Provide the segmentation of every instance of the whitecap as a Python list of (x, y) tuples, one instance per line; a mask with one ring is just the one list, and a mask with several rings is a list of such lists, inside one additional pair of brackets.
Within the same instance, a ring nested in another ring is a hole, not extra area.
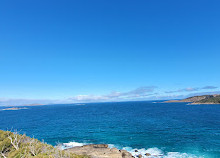
[(85, 145), (88, 143), (82, 143), (74, 142), (70, 142), (68, 143), (63, 143), (62, 148), (65, 149), (76, 147)]

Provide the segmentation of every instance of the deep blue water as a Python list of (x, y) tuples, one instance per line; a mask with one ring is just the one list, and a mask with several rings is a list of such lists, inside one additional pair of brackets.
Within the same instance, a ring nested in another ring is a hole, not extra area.
[(144, 148), (146, 149), (155, 147), (161, 150), (165, 153), (172, 152), (186, 153), (209, 158), (220, 158), (220, 105), (188, 105), (185, 103), (164, 103), (142, 102), (121, 102), (119, 103), (93, 103), (81, 105), (72, 104), (66, 105), (57, 105), (37, 106), (29, 107), (25, 110), (9, 111), (0, 111), (0, 129), (4, 130), (13, 128), (14, 129), (21, 130), (29, 136), (33, 136), (50, 144), (73, 142), (98, 143), (113, 144), (118, 147)]

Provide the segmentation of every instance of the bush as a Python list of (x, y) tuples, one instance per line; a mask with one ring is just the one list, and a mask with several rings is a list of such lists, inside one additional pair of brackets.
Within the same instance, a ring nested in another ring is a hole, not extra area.
[(4, 131), (0, 130), (0, 158), (29, 158), (33, 157), (38, 158), (89, 158), (88, 156), (84, 155), (76, 155), (76, 154), (61, 150), (45, 143), (43, 143), (36, 139), (28, 137), (24, 135), (21, 135), (16, 132)]

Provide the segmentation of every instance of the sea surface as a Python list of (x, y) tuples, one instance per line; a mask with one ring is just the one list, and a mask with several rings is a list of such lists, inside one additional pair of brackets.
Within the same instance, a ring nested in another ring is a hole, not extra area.
[(153, 155), (163, 158), (195, 158), (199, 157), (210, 158), (220, 158), (220, 105), (187, 105), (187, 103), (165, 103), (154, 101), (145, 101), (141, 102), (128, 102), (98, 103), (76, 104), (48, 105), (42, 106), (31, 106), (25, 109), (10, 111), (1, 110), (5, 107), (0, 107), (0, 125), (0, 129), (5, 130), (16, 129), (29, 136), (42, 140), (52, 145), (63, 144), (67, 147), (78, 145), (94, 143), (102, 143), (122, 149), (123, 148), (129, 151), (134, 155), (138, 154), (133, 151), (138, 148), (138, 153), (142, 153), (143, 155), (147, 152)]

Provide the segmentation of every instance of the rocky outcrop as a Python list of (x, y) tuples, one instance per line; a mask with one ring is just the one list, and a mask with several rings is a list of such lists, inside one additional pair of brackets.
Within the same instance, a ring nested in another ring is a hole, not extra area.
[(86, 145), (78, 147), (74, 147), (69, 149), (65, 149), (68, 151), (77, 154), (87, 155), (91, 157), (92, 158), (133, 158), (133, 157), (128, 151), (124, 150), (119, 150), (116, 148), (109, 148), (107, 144), (92, 144), (90, 145)]

